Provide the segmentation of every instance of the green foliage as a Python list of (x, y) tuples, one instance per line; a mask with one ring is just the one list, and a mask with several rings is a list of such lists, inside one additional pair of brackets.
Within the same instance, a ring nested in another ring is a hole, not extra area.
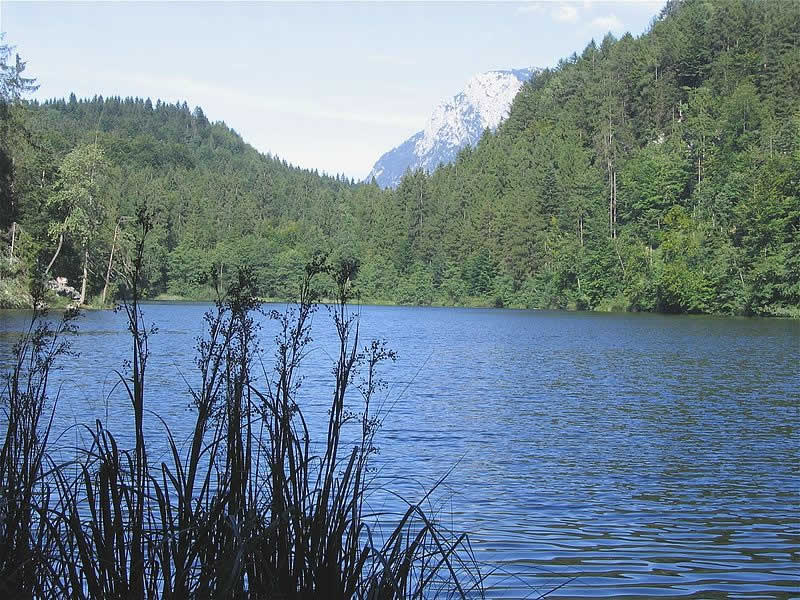
[[(689, 0), (671, 3), (640, 39), (610, 37), (539, 75), (518, 94), (506, 123), (450, 165), (425, 178), (420, 172), (409, 174), (395, 193), (408, 222), (388, 254), (404, 275), (418, 262), (434, 266), (434, 296), (437, 302), (564, 308), (612, 308), (682, 312), (785, 314), (798, 306), (797, 240), (798, 105), (800, 92), (793, 79), (800, 6), (746, 0), (722, 4)], [(430, 233), (418, 226), (420, 222), (435, 224)]]
[(629, 223), (636, 227), (640, 235), (657, 231), (664, 220), (666, 212), (674, 205), (678, 204), (687, 197), (686, 192), (689, 182), (688, 170), (684, 154), (681, 149), (680, 140), (670, 143), (665, 142), (650, 144), (633, 155), (621, 170), (619, 176), (620, 213), (623, 217), (623, 222)]
[(56, 218), (47, 229), (52, 239), (62, 234), (67, 234), (79, 240), (82, 246), (90, 242), (102, 221), (105, 212), (101, 196), (107, 175), (109, 165), (101, 148), (96, 145), (86, 145), (77, 147), (66, 155), (58, 170), (55, 192), (47, 201), (45, 207)]
[[(538, 75), (520, 91), (503, 126), (433, 173), (409, 172), (395, 191), (297, 169), (276, 158), (259, 154), (222, 123), (210, 123), (199, 108), (132, 98), (69, 99), (17, 106), (15, 131), (26, 129), (7, 146), (16, 159), (14, 217), (46, 257), (55, 252), (54, 227), (70, 232), (55, 270), (72, 279), (80, 276), (82, 231), (97, 231), (90, 242), (90, 273), (105, 272), (113, 244), (114, 223), (124, 230), (111, 279), (120, 277), (127, 260), (127, 223), (140, 202), (154, 209), (156, 241), (147, 248), (146, 291), (198, 298), (211, 295), (210, 273), (225, 283), (240, 265), (253, 267), (260, 296), (289, 299), (308, 259), (316, 250), (359, 256), (362, 265), (355, 287), (361, 301), (573, 308), (762, 314), (790, 314), (800, 303), (800, 214), (797, 175), (800, 170), (800, 48), (800, 4), (747, 0), (716, 3), (703, 0), (671, 1), (643, 36), (608, 37)], [(65, 159), (77, 148), (90, 149), (96, 140), (109, 165), (101, 213), (93, 222), (77, 209), (86, 202), (68, 201)], [(331, 294), (333, 282), (321, 276), (318, 293)], [(102, 280), (90, 276), (90, 292), (97, 292)]]
[(429, 305), (433, 302), (434, 295), (433, 278), (430, 270), (420, 263), (415, 263), (411, 268), (407, 276), (400, 281), (394, 297), (399, 304), (416, 305)]

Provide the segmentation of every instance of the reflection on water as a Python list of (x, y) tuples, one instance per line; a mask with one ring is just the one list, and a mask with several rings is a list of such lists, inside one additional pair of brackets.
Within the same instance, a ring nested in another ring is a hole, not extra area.
[[(551, 597), (800, 597), (800, 323), (795, 321), (456, 309), (363, 307), (361, 338), (384, 337), (399, 354), (399, 361), (383, 370), (391, 385), (384, 406), (392, 408), (379, 432), (376, 483), (413, 500), (453, 467), (445, 485), (437, 491), (434, 509), (456, 529), (469, 532), (478, 557), (492, 567), (490, 597), (532, 597), (563, 584)], [(109, 417), (109, 425), (124, 445), (130, 414), (115, 375), (129, 350), (121, 315), (94, 311), (84, 316), (75, 346), (82, 355), (56, 375), (60, 389), (57, 428)], [(161, 414), (179, 439), (188, 437), (191, 418), (185, 386), (194, 380), (193, 349), (206, 305), (146, 305), (146, 319), (159, 325), (148, 370), (149, 408)], [(324, 426), (333, 332), (323, 308), (315, 317), (314, 350), (309, 356), (302, 396), (305, 409), (318, 431)], [(13, 332), (25, 326), (23, 313), (0, 312), (0, 359), (8, 356)], [(371, 509), (399, 510), (398, 500), (378, 490), (371, 498)], [(273, 324), (263, 322), (264, 363), (273, 355), (269, 343)], [(152, 419), (149, 431), (159, 433), (160, 424)], [(81, 434), (73, 428), (68, 444)]]

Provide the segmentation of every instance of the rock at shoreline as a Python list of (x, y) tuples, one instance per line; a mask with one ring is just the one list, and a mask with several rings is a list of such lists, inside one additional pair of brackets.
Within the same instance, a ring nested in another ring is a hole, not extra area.
[(48, 289), (54, 291), (57, 295), (67, 297), (74, 301), (78, 301), (80, 298), (80, 292), (73, 287), (68, 285), (68, 279), (65, 277), (57, 277), (53, 280), (48, 280), (47, 285)]

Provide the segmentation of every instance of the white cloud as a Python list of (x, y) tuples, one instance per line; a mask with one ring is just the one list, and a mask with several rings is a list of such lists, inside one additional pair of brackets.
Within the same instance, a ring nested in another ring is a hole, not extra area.
[(562, 4), (552, 9), (551, 14), (553, 19), (559, 22), (573, 23), (577, 22), (579, 15), (577, 7), (571, 4)]
[(610, 15), (602, 17), (598, 17), (592, 20), (592, 26), (603, 30), (604, 31), (609, 31), (619, 33), (623, 32), (624, 26), (621, 20), (615, 15)]

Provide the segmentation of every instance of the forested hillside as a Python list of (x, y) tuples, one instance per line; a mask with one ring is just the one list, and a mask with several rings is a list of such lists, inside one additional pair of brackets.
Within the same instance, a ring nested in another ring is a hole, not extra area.
[[(20, 103), (4, 90), (3, 140), (4, 200), (0, 229), (7, 232), (2, 275), (19, 281), (39, 270), (81, 282), (86, 264), (87, 297), (101, 296), (108, 274), (112, 289), (124, 267), (136, 207), (147, 207), (156, 223), (148, 251), (148, 293), (207, 298), (211, 272), (227, 277), (239, 263), (254, 267), (264, 296), (290, 298), (305, 261), (317, 250), (353, 256), (362, 264), (357, 281), (363, 301), (748, 314), (800, 315), (800, 3), (747, 0), (716, 1), (669, 2), (645, 36), (606, 37), (540, 74), (520, 92), (504, 125), (434, 174), (408, 173), (396, 190), (384, 190), (291, 167), (280, 160), (259, 154), (222, 123), (209, 123), (201, 111), (185, 105), (116, 98)], [(14, 256), (10, 258), (11, 230), (16, 230)]]
[(438, 298), (456, 303), (476, 295), (498, 305), (759, 314), (796, 312), (800, 296), (800, 2), (693, 0), (669, 3), (646, 36), (616, 40), (610, 36), (538, 76), (517, 96), (508, 120), (496, 135), (486, 136), (476, 150), (463, 152), (458, 161), (428, 177), (418, 173), (407, 177), (390, 203), (404, 229), (388, 237), (396, 240), (390, 260), (406, 282), (418, 282), (416, 302)]
[[(65, 276), (76, 286), (82, 282), (84, 261), (88, 266), (88, 297), (100, 293), (111, 263), (111, 282), (125, 265), (125, 250), (134, 231), (137, 212), (145, 207), (156, 225), (149, 238), (147, 293), (153, 295), (166, 293), (183, 297), (210, 297), (209, 278), (212, 269), (224, 277), (233, 273), (236, 265), (248, 264), (257, 270), (264, 295), (284, 297), (307, 259), (298, 242), (310, 246), (331, 235), (335, 200), (350, 182), (295, 168), (275, 158), (262, 156), (222, 123), (209, 123), (200, 108), (190, 110), (187, 104), (168, 104), (137, 98), (99, 98), (78, 101), (74, 98), (11, 107), (14, 137), (9, 140), (14, 161), (14, 201), (3, 215), (2, 229), (8, 231), (13, 221), (19, 224), (15, 258), (30, 270), (35, 263), (50, 276)], [(112, 247), (117, 251), (116, 261), (111, 260)]]

